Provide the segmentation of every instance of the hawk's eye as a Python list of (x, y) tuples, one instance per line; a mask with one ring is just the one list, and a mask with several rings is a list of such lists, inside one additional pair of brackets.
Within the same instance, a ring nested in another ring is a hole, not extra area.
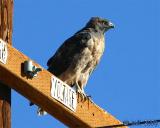
[(102, 21), (102, 24), (105, 25), (106, 25), (106, 21)]

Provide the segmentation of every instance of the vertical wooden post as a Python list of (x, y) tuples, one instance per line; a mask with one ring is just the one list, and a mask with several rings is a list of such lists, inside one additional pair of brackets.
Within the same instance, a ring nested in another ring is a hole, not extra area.
[[(0, 38), (1, 38), (5, 41), (10, 44), (12, 44), (12, 23), (13, 7), (13, 0), (0, 0)], [(0, 81), (0, 128), (11, 128), (11, 89), (7, 86), (3, 84)]]

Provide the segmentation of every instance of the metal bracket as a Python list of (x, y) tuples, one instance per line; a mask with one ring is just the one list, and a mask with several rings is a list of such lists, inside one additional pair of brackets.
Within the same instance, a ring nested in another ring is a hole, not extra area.
[(24, 73), (30, 78), (36, 77), (38, 73), (38, 72), (42, 71), (42, 68), (38, 68), (35, 66), (34, 66), (32, 61), (30, 60), (28, 60), (24, 62)]

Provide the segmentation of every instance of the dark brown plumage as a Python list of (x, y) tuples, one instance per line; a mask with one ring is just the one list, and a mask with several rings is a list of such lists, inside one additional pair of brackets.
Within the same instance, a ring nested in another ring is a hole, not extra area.
[(83, 29), (79, 31), (74, 35), (70, 38), (65, 41), (56, 52), (48, 61), (47, 66), (48, 64), (48, 71), (49, 71), (66, 83), (71, 86), (77, 85), (76, 86), (78, 90), (81, 94), (85, 95), (84, 90), (85, 85), (87, 84), (88, 78), (99, 62), (102, 55), (103, 55), (105, 44), (104, 33), (109, 29), (114, 27), (112, 23), (107, 20), (98, 17), (94, 17), (90, 19), (90, 20)]

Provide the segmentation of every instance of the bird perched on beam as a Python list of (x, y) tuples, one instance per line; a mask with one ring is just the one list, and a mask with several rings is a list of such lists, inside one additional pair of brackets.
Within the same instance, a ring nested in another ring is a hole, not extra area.
[[(84, 91), (84, 87), (85, 87), (89, 78), (89, 77), (98, 64), (103, 54), (105, 46), (105, 38), (104, 36), (105, 32), (112, 28), (114, 28), (114, 26), (109, 20), (100, 18), (101, 17), (94, 17), (89, 20), (89, 21), (84, 28), (77, 32), (71, 37), (65, 41), (51, 58), (47, 61), (48, 70), (56, 76), (67, 84), (71, 86), (71, 87), (76, 86), (77, 90), (77, 91), (82, 97), (82, 99), (86, 99), (87, 96)], [(43, 115), (46, 113), (42, 108), (38, 108), (38, 115)], [(29, 104), (33, 106), (33, 103)]]
[(105, 37), (104, 35), (106, 31), (112, 28), (114, 28), (114, 26), (109, 20), (100, 18), (101, 17), (94, 17), (89, 20), (89, 21), (86, 25), (86, 26), (76, 33), (71, 37), (64, 42), (52, 57), (48, 60), (47, 64), (48, 66), (48, 70), (60, 79), (72, 87), (75, 86), (77, 87), (77, 91), (81, 94), (82, 98), (83, 98), (87, 97), (84, 91), (84, 87), (85, 87), (89, 78), (89, 77), (98, 64), (103, 54), (105, 46)]

